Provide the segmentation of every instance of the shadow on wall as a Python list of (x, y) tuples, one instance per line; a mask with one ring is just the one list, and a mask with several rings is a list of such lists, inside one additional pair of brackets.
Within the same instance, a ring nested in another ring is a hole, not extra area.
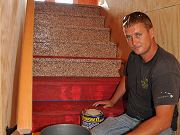
[(99, 4), (104, 10), (102, 11), (102, 15), (106, 16), (105, 23), (105, 27), (107, 27), (111, 29), (111, 41), (117, 44), (118, 46), (118, 48), (117, 57), (123, 59), (123, 60), (127, 60), (128, 56), (130, 52), (130, 50), (128, 46), (125, 38), (123, 33), (122, 26), (122, 20), (124, 16), (124, 15), (123, 11), (120, 10), (116, 8), (112, 7), (113, 6), (109, 4), (111, 3), (105, 0), (100, 0), (99, 3)]

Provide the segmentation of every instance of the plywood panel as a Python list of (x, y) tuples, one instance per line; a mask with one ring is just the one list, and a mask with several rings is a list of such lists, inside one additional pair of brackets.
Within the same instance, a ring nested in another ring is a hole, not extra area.
[[(146, 12), (148, 8), (147, 9), (148, 5), (147, 2), (148, 4), (148, 2), (144, 0), (133, 0), (133, 11), (139, 11)], [(151, 3), (152, 5), (152, 2)]]
[(130, 12), (131, 9), (132, 11), (132, 3), (133, 5), (132, 1), (134, 0), (128, 0), (130, 1), (124, 0), (104, 0), (107, 2), (109, 9), (110, 7), (110, 12), (112, 10), (118, 12), (118, 13), (122, 13), (122, 11), (127, 13), (124, 14), (126, 14)]
[(178, 27), (178, 21), (177, 14), (178, 16), (177, 8), (174, 6), (172, 7), (160, 10), (159, 13), (159, 28), (160, 30), (158, 32), (160, 46), (161, 46), (167, 50), (172, 53), (177, 57), (179, 56), (179, 49), (178, 42), (177, 42), (179, 37), (178, 36), (177, 25)]
[(106, 1), (107, 4), (110, 9), (114, 8), (115, 6), (116, 8), (118, 3), (120, 6), (121, 1), (119, 0), (103, 0)]
[[(130, 1), (132, 0), (128, 0), (125, 2), (132, 2), (133, 8), (132, 6), (131, 11), (135, 11), (150, 12), (156, 10), (158, 10), (162, 8), (167, 8), (175, 5), (180, 4), (180, 0), (136, 0)], [(125, 10), (127, 10), (126, 8), (125, 6)]]
[(5, 135), (6, 126), (11, 127), (16, 124), (16, 118), (15, 114), (16, 110), (16, 104), (17, 96), (14, 96), (17, 94), (18, 76), (16, 73), (18, 73), (19, 68), (17, 68), (18, 62), (16, 62), (20, 60), (19, 54), (21, 42), (22, 33), (24, 18), (26, 4), (26, 0), (21, 1), (17, 0), (8, 0), (4, 1), (2, 0), (0, 4), (1, 17), (1, 21), (0, 25), (1, 29), (1, 37), (0, 35), (1, 41), (1, 80), (0, 78), (1, 84), (0, 95), (2, 96), (0, 99), (0, 123), (1, 135)]
[[(2, 134), (3, 125), (2, 124), (2, 111), (0, 111), (0, 134)], [(0, 110), (2, 110), (2, 95), (1, 93), (0, 95)], [(1, 83), (0, 81), (0, 89), (1, 88)], [(1, 70), (0, 68), (0, 72), (1, 74)], [(0, 94), (1, 92), (1, 90), (1, 89), (0, 90)], [(1, 75), (0, 78), (1, 80)], [(1, 61), (0, 60), (0, 62), (1, 62)]]
[(177, 3), (175, 4), (180, 4), (180, 0), (177, 0)]
[(158, 11), (151, 11), (153, 12), (148, 12), (147, 14), (150, 18), (153, 24), (155, 35), (155, 39), (157, 42), (158, 44), (158, 38), (159, 40), (158, 36), (159, 38), (158, 33), (159, 29), (160, 31), (159, 26), (159, 15)]
[(180, 0), (161, 0), (157, 0), (157, 7), (159, 8), (163, 8), (172, 6), (177, 4), (178, 2), (179, 1), (180, 1)]
[(123, 11), (125, 15), (130, 13), (131, 12), (132, 12), (134, 2), (133, 4), (133, 0), (122, 0)]
[[(177, 13), (177, 17), (176, 15), (177, 19), (177, 27), (176, 25), (177, 28), (176, 29), (178, 37), (177, 40), (177, 44), (179, 44), (180, 42), (180, 24), (179, 26), (180, 22), (180, 5), (177, 5), (176, 7)], [(179, 52), (177, 57), (180, 63), (180, 46), (178, 46), (178, 48)], [(179, 125), (180, 127), (180, 119), (179, 121)], [(180, 110), (180, 107), (179, 108)], [(180, 111), (179, 110), (179, 112), (180, 112)], [(179, 133), (180, 133), (180, 132), (179, 131)], [(179, 1), (180, 1), (180, 0), (179, 0)], [(180, 129), (180, 128), (179, 128), (179, 129)]]
[(152, 11), (157, 9), (158, 8), (157, 5), (158, 0), (145, 0), (146, 2), (147, 11)]

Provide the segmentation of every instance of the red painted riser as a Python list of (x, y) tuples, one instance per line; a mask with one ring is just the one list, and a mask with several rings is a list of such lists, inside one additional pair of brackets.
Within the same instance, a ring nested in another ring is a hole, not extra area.
[(120, 79), (121, 78), (83, 78), (63, 77), (65, 78), (59, 77), (33, 77), (33, 100), (97, 100), (108, 99), (111, 97), (119, 83)]
[[(80, 124), (80, 115), (82, 110), (85, 109), (93, 108), (92, 105), (95, 102), (33, 102), (33, 132), (37, 132), (50, 125), (56, 124), (69, 123), (76, 124)], [(123, 103), (124, 102), (120, 101), (112, 108), (103, 109), (102, 107), (98, 107), (98, 109), (102, 110), (105, 116), (105, 117), (112, 116), (116, 116), (122, 114), (124, 111)]]
[[(78, 77), (80, 78), (68, 77), (33, 77), (33, 132), (37, 132), (50, 125), (64, 123), (80, 124), (80, 115), (82, 110), (85, 109), (92, 108), (93, 103), (98, 100), (108, 99), (111, 97), (119, 83), (120, 78), (86, 78)], [(124, 110), (123, 103), (121, 100), (117, 105), (112, 108), (104, 109), (101, 106), (100, 108), (104, 113), (106, 117), (111, 116), (116, 116), (122, 114)]]
[(62, 115), (47, 115), (33, 114), (33, 126), (32, 130), (33, 134), (35, 132), (40, 132), (42, 129), (51, 125), (60, 124), (78, 124), (80, 120), (80, 119), (79, 115), (68, 115), (68, 114), (64, 116)]

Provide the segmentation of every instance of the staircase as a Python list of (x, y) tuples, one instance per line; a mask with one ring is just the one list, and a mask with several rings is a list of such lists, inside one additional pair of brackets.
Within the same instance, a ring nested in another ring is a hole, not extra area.
[[(110, 29), (104, 27), (104, 21), (105, 17), (101, 15), (101, 8), (97, 6), (77, 5), (60, 4), (47, 2), (35, 2), (34, 48), (33, 57), (33, 127), (32, 132), (39, 132), (45, 127), (55, 124), (66, 123), (80, 124), (81, 121), (80, 116), (82, 110), (85, 109), (92, 108), (92, 104), (98, 100), (109, 99), (112, 95), (119, 83), (120, 79), (119, 69), (120, 69), (122, 62), (120, 59), (116, 58), (117, 49), (117, 45), (111, 42), (110, 41)], [(124, 109), (122, 100), (112, 108), (104, 109), (101, 107), (97, 107), (103, 111), (106, 117), (111, 116), (116, 116), (122, 114)]]

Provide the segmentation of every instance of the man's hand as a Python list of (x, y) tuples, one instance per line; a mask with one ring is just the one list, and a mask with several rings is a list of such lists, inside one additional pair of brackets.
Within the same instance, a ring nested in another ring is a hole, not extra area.
[(113, 107), (114, 103), (113, 105), (113, 101), (112, 103), (111, 100), (106, 100), (102, 101), (99, 101), (94, 103), (93, 106), (98, 107), (96, 106), (103, 105), (103, 108)]

